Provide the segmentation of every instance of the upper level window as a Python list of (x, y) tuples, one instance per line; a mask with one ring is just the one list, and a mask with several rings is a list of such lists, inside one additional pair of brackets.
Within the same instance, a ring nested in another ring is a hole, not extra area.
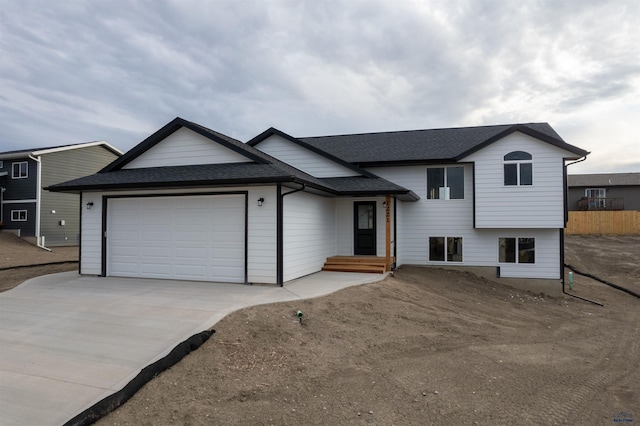
[(606, 188), (589, 188), (585, 189), (585, 197), (590, 198), (606, 198)]
[(532, 155), (523, 151), (513, 151), (504, 156), (504, 186), (515, 186), (532, 185)]
[(4, 167), (3, 162), (4, 161), (0, 160), (0, 169), (2, 169)]
[(11, 220), (14, 222), (18, 222), (27, 221), (27, 210), (12, 210), (11, 213)]
[(427, 199), (464, 199), (464, 167), (458, 166), (453, 167), (435, 167), (427, 169)]
[(28, 164), (25, 160), (25, 162), (18, 162), (12, 163), (12, 178), (14, 179), (27, 178), (28, 176)]

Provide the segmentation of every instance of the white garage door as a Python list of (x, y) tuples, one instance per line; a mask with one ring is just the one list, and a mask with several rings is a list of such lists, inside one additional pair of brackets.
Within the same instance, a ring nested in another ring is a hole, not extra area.
[(111, 276), (228, 282), (245, 282), (245, 194), (226, 195), (114, 198), (108, 200), (107, 217), (107, 275)]

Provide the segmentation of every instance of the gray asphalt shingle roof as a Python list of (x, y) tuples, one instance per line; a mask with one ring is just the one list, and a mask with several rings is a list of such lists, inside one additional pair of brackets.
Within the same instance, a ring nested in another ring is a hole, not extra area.
[(517, 125), (502, 125), (423, 130), (374, 133), (298, 138), (304, 142), (353, 164), (362, 165), (376, 163), (430, 161), (428, 162), (449, 161), (457, 161), (487, 144), (516, 130), (525, 132), (582, 156), (587, 152), (564, 142), (548, 123), (530, 123)]
[[(314, 177), (246, 144), (207, 128), (180, 118), (176, 118), (153, 135), (96, 174), (51, 186), (47, 189), (54, 191), (75, 191), (144, 188), (167, 187), (239, 185), (245, 184), (291, 182), (303, 184), (324, 192), (339, 195), (349, 194), (366, 195), (374, 193), (406, 195), (412, 199), (417, 198), (411, 191), (362, 170), (364, 176), (324, 179)], [(247, 157), (247, 163), (213, 164), (122, 169), (128, 162), (140, 155), (180, 127), (187, 127)]]
[(568, 175), (568, 187), (595, 187), (618, 186), (640, 186), (640, 172), (636, 172), (634, 173), (614, 173), (592, 174), (586, 174)]
[[(515, 131), (519, 131), (572, 152), (579, 156), (587, 155), (586, 151), (568, 144), (546, 123), (539, 123), (374, 133), (302, 138), (294, 138), (284, 134), (289, 139), (345, 165), (362, 174), (355, 177), (316, 178), (253, 147), (263, 139), (259, 136), (247, 144), (197, 124), (178, 117), (153, 134), (121, 157), (94, 175), (51, 186), (51, 191), (70, 191), (164, 187), (179, 186), (214, 186), (287, 182), (302, 184), (330, 194), (351, 195), (395, 194), (408, 199), (419, 199), (411, 191), (359, 168), (365, 165), (420, 162), (448, 162), (457, 161), (475, 151)], [(243, 163), (122, 169), (130, 162), (181, 127), (185, 127), (245, 156), (248, 162)], [(270, 128), (263, 136), (279, 131)]]

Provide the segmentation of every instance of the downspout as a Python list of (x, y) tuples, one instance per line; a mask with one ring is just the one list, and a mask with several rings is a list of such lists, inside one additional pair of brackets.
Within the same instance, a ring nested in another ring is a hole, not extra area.
[(41, 164), (41, 157), (35, 157), (30, 154), (27, 157), (36, 162), (37, 166), (36, 189), (36, 227), (35, 231), (36, 237), (36, 245), (39, 247), (48, 251), (52, 250), (46, 247), (45, 247), (42, 241), (40, 234), (40, 228), (41, 216), (40, 212), (41, 198), (41, 173), (42, 169)]
[[(600, 306), (604, 306), (602, 303), (578, 296), (567, 292), (565, 288), (564, 269), (565, 261), (564, 226), (560, 231), (560, 271), (562, 287), (562, 293), (575, 298), (595, 304)], [(563, 164), (563, 195), (565, 219), (564, 225), (566, 226), (568, 219), (567, 192), (567, 170), (568, 166), (581, 162), (586, 160), (587, 156), (586, 155), (582, 158), (569, 164)]]
[(284, 193), (282, 193), (282, 188), (281, 184), (278, 184), (277, 189), (277, 284), (281, 287), (283, 287), (283, 274), (284, 264), (283, 253), (284, 249), (283, 242), (283, 213), (284, 197), (291, 194), (302, 191), (306, 188), (306, 184), (302, 184), (302, 187), (298, 189)]
[(393, 255), (395, 260), (392, 266), (392, 270), (395, 270), (397, 266), (397, 260), (398, 262), (397, 253), (398, 240), (397, 227), (397, 201), (398, 201), (396, 197), (394, 197), (393, 200), (393, 232), (394, 238), (393, 236), (394, 244)]

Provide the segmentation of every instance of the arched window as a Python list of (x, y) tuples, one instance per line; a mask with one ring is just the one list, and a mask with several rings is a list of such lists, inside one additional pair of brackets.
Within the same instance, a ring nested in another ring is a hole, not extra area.
[(533, 178), (532, 173), (532, 167), (533, 163), (531, 154), (523, 151), (514, 151), (504, 155), (504, 186), (517, 186), (532, 185)]

